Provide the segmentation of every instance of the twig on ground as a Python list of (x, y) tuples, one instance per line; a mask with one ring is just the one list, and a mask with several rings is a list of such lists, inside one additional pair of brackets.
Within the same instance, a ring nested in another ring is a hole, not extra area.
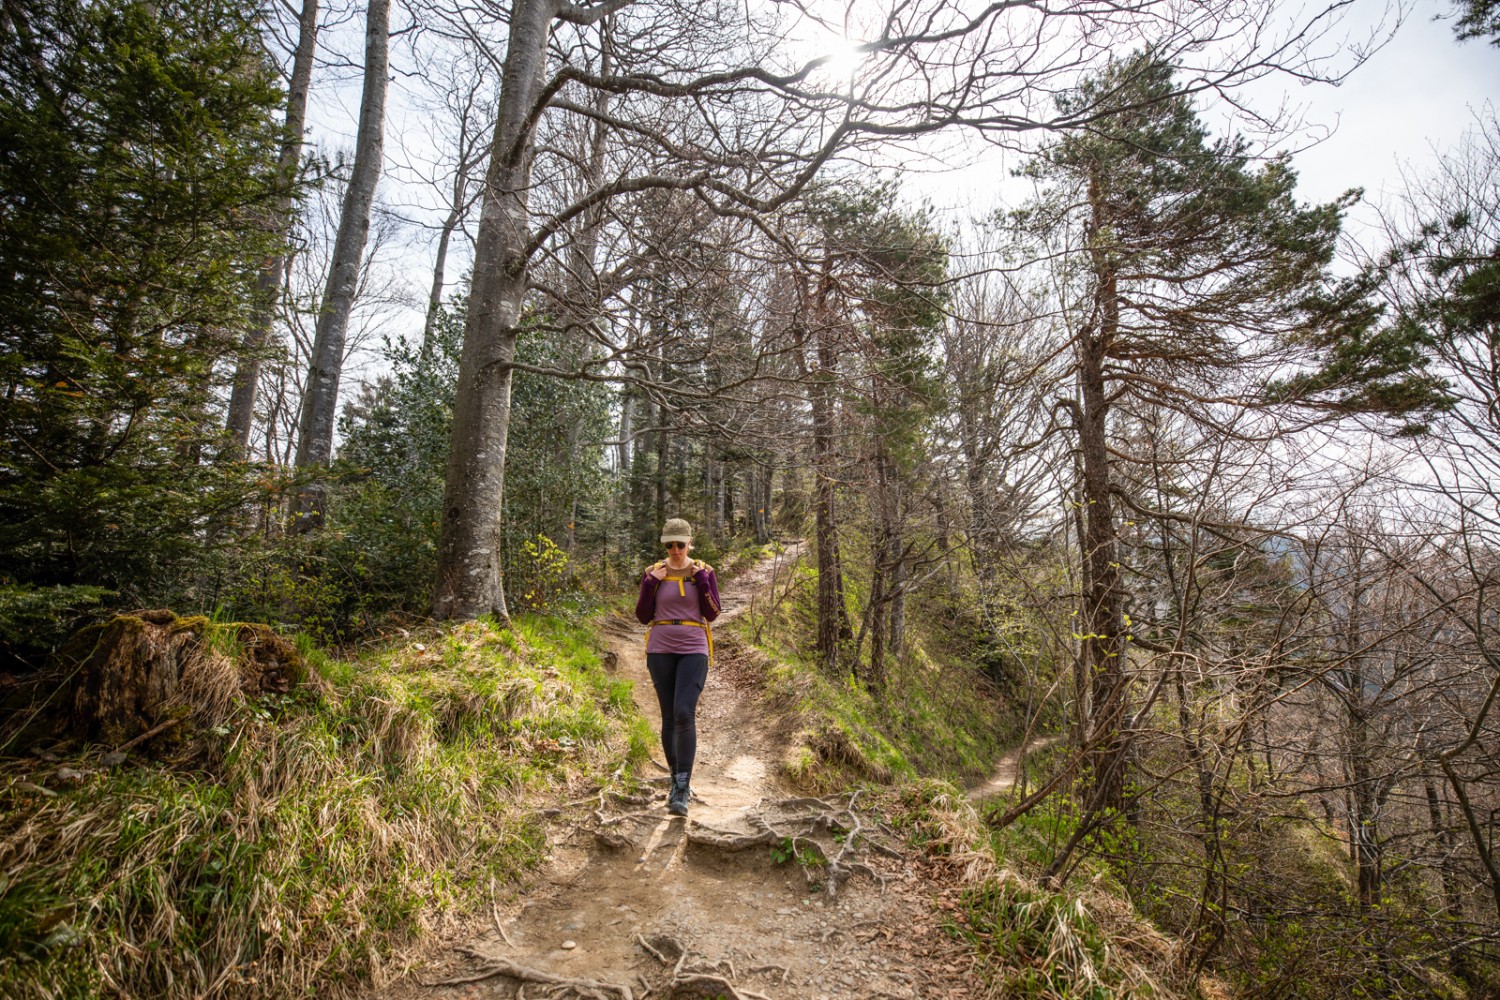
[(492, 905), (492, 913), (497, 931), (506, 945), (512, 948), (516, 947), (512, 939), (508, 936), (497, 908)]
[(786, 977), (792, 975), (792, 971), (785, 966), (755, 966), (744, 975), (751, 976), (756, 976), (764, 972), (776, 972), (781, 973), (781, 980), (779, 985), (783, 988), (786, 983)]
[(664, 965), (669, 964), (669, 959), (654, 947), (641, 935), (637, 934), (634, 939), (636, 943)]
[(153, 727), (115, 748), (115, 753), (123, 753), (132, 749), (148, 740), (185, 721), (181, 716), (167, 720)]
[(695, 986), (702, 987), (706, 986), (715, 988), (725, 996), (725, 1000), (771, 1000), (763, 994), (736, 987), (733, 983), (721, 976), (697, 973), (681, 977), (675, 977), (671, 985), (674, 991), (682, 987)]

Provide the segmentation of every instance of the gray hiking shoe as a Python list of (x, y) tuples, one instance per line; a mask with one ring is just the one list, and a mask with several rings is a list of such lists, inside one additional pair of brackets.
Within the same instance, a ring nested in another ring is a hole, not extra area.
[(681, 773), (673, 776), (672, 785), (668, 801), (668, 812), (674, 815), (686, 816), (688, 812), (688, 805), (691, 795), (689, 784), (689, 774)]

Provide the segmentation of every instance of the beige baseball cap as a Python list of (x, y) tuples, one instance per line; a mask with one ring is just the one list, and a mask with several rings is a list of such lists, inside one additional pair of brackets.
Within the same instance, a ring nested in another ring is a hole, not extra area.
[(671, 518), (665, 522), (660, 539), (663, 543), (675, 541), (687, 543), (692, 541), (692, 530), (690, 525), (686, 520), (679, 518)]

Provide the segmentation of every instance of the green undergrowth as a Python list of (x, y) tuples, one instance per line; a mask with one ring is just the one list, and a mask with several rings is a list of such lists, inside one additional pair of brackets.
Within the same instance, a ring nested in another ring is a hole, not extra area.
[(103, 767), (100, 748), (74, 754), (61, 763), (82, 773), (75, 788), (48, 789), (59, 765), (30, 759), (0, 761), (0, 995), (18, 998), (118, 995), (150, 997), (340, 995), (383, 977), (418, 938), (448, 918), (484, 906), (544, 854), (545, 840), (536, 802), (628, 773), (653, 743), (652, 731), (634, 711), (629, 684), (607, 676), (587, 631), (556, 619), (523, 616), (510, 631), (475, 622), (348, 659), (331, 659), (300, 643), (326, 682), (326, 690), (241, 703), (226, 723), (197, 734), (165, 760)]
[(759, 600), (746, 614), (739, 632), (763, 660), (762, 674), (767, 693), (793, 716), (800, 730), (786, 770), (795, 784), (814, 791), (863, 782), (889, 783), (919, 778), (939, 778), (962, 785), (986, 776), (1019, 733), (1019, 723), (982, 672), (964, 659), (963, 651), (952, 647), (941, 619), (911, 612), (905, 654), (887, 659), (885, 691), (877, 694), (852, 673), (833, 677), (819, 667), (814, 649), (816, 570), (805, 562), (797, 565), (789, 586), (774, 599)]
[(1093, 881), (1048, 889), (1035, 873), (996, 853), (990, 830), (966, 796), (947, 781), (917, 779), (883, 791), (875, 799), (887, 822), (928, 859), (927, 866), (936, 887), (935, 907), (948, 934), (967, 949), (975, 961), (974, 996), (1023, 1000), (1103, 1000), (1107, 998), (1159, 998), (1163, 1000), (1217, 994), (1197, 992), (1174, 966), (1173, 944), (1139, 915), (1113, 888)]
[(1131, 990), (1111, 959), (1108, 939), (1082, 899), (1049, 892), (1013, 879), (992, 878), (963, 890), (950, 932), (970, 945), (979, 960), (979, 971), (988, 984), (1008, 998), (1067, 998), (1071, 1000), (1107, 1000), (1124, 995), (1149, 996), (1151, 991)]
[[(790, 718), (797, 736), (787, 775), (802, 788), (823, 793), (858, 786), (872, 789), (871, 806), (940, 872), (942, 916), (949, 934), (975, 957), (978, 995), (1055, 1000), (1100, 1000), (1117, 997), (1184, 997), (1192, 993), (1171, 971), (1170, 943), (1135, 911), (1113, 883), (1045, 889), (1035, 874), (1074, 827), (1076, 817), (1037, 811), (997, 836), (962, 787), (990, 775), (1001, 757), (1023, 737), (1023, 712), (999, 693), (994, 683), (993, 652), (971, 642), (973, 630), (954, 618), (941, 599), (911, 600), (906, 655), (888, 660), (886, 690), (879, 696), (854, 677), (831, 677), (819, 668), (814, 648), (816, 571), (804, 562), (784, 592), (758, 600), (725, 643), (731, 654), (751, 659), (768, 697)], [(1032, 788), (1061, 747), (1035, 752), (1027, 769)], [(861, 601), (857, 579), (847, 585), (852, 607)]]

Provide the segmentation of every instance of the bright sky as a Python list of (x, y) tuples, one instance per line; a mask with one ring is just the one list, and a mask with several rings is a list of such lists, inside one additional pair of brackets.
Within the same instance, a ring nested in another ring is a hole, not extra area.
[[(1300, 109), (1308, 127), (1282, 147), (1294, 149), (1301, 196), (1308, 202), (1332, 200), (1350, 187), (1363, 187), (1374, 205), (1395, 198), (1403, 186), (1403, 173), (1418, 181), (1430, 174), (1436, 157), (1455, 146), (1460, 136), (1500, 95), (1500, 49), (1478, 40), (1460, 43), (1453, 38), (1448, 0), (1407, 0), (1414, 4), (1394, 37), (1341, 85), (1300, 85), (1281, 76), (1261, 83), (1247, 95), (1257, 108), (1269, 111), (1285, 103)], [(950, 148), (924, 161), (907, 153), (905, 180), (910, 197), (928, 200), (956, 221), (972, 219), (1025, 197), (1029, 186), (1008, 176), (1017, 161), (992, 148), (972, 144), (966, 149)], [(358, 81), (346, 70), (343, 83), (315, 83), (311, 113), (313, 136), (328, 151), (351, 148), (359, 98)], [(392, 90), (387, 156), (401, 155), (397, 134), (406, 133), (408, 149), (424, 146), (419, 125), (426, 112), (415, 106), (409, 91), (416, 81), (397, 74)], [(430, 278), (431, 245), (415, 244), (392, 255), (392, 277), (423, 298)], [(380, 201), (401, 206), (403, 216), (417, 216), (419, 204), (434, 205), (435, 193), (402, 181), (400, 171), (389, 168), (381, 182)], [(357, 66), (362, 60), (362, 9), (324, 39), (324, 50), (343, 53)], [(1357, 0), (1345, 11), (1349, 37), (1359, 38), (1367, 27), (1392, 19), (1384, 0)], [(420, 307), (385, 316), (385, 330), (414, 337), (421, 329)], [(1349, 222), (1356, 232), (1376, 217), (1372, 206), (1355, 210)], [(466, 267), (468, 247), (455, 247), (456, 261), (450, 261), (450, 282)], [(392, 55), (395, 67), (409, 59), (409, 50), (399, 45)], [(1289, 17), (1297, 5), (1287, 4)]]
[[(1328, 202), (1351, 188), (1364, 188), (1369, 206), (1351, 212), (1350, 230), (1359, 230), (1375, 221), (1374, 205), (1398, 196), (1403, 187), (1403, 171), (1416, 181), (1430, 175), (1440, 154), (1450, 150), (1488, 105), (1492, 114), (1500, 95), (1500, 49), (1478, 40), (1460, 43), (1454, 37), (1450, 20), (1433, 21), (1432, 11), (1448, 11), (1442, 2), (1419, 0), (1420, 8), (1409, 13), (1390, 41), (1339, 84), (1300, 84), (1281, 75), (1262, 82), (1245, 92), (1255, 109), (1268, 113), (1285, 104), (1299, 110), (1306, 127), (1276, 148), (1293, 150), (1300, 197), (1306, 202)], [(1026, 197), (1030, 184), (1007, 176), (1019, 159), (976, 148), (949, 171), (929, 162), (910, 173), (911, 187), (942, 209), (971, 219)], [(1349, 14), (1351, 37), (1388, 15), (1379, 0), (1359, 0)]]
[[(1500, 98), (1500, 49), (1478, 39), (1460, 43), (1454, 37), (1447, 3), (1419, 0), (1392, 40), (1338, 87), (1312, 85), (1292, 91), (1291, 98), (1307, 103), (1309, 121), (1335, 129), (1331, 137), (1297, 153), (1294, 160), (1300, 179), (1299, 187), (1307, 201), (1330, 201), (1350, 187), (1365, 187), (1367, 198), (1377, 201), (1400, 194), (1403, 168), (1416, 180), (1429, 176), (1440, 153), (1451, 151), (1484, 108)], [(1446, 15), (1443, 21), (1433, 21), (1434, 12)]]

